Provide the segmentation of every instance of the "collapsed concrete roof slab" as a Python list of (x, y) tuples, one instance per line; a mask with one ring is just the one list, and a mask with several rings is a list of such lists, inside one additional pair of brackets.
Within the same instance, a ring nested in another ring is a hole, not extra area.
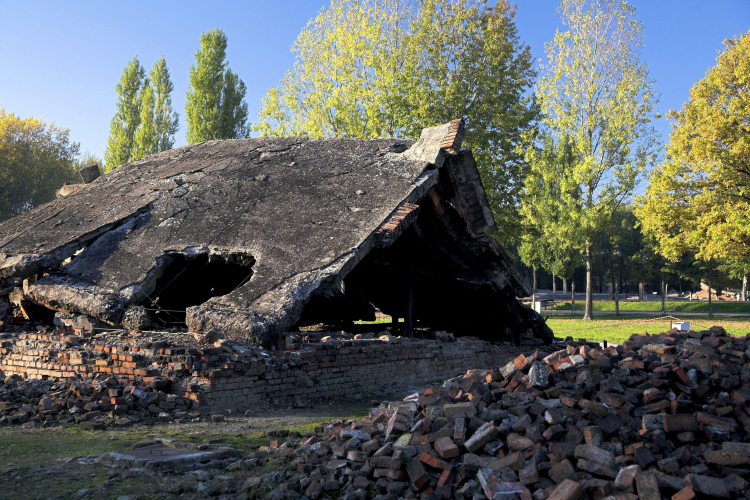
[[(170, 293), (182, 295), (172, 306), (183, 310), (185, 324), (196, 332), (216, 328), (229, 335), (245, 337), (269, 345), (302, 318), (316, 316), (316, 311), (304, 312), (305, 306), (342, 318), (375, 306), (403, 318), (404, 300), (391, 298), (406, 288), (415, 320), (430, 326), (428, 315), (449, 318), (443, 299), (432, 297), (441, 286), (474, 302), (457, 298), (453, 316), (471, 315), (486, 318), (465, 323), (470, 327), (486, 327), (494, 333), (520, 335), (549, 342), (553, 336), (539, 316), (515, 303), (516, 294), (529, 294), (528, 285), (517, 273), (496, 241), (488, 236), (496, 228), (471, 151), (460, 150), (464, 129), (462, 119), (448, 124), (425, 130), (418, 142), (395, 139), (359, 140), (355, 139), (261, 138), (206, 142), (163, 152), (117, 168), (70, 194), (0, 224), (0, 279), (31, 278), (23, 289), (27, 299), (58, 311), (81, 313), (116, 326), (136, 307), (145, 307), (175, 317), (168, 307)], [(201, 273), (193, 282), (184, 279)], [(436, 312), (430, 304), (441, 304)]]

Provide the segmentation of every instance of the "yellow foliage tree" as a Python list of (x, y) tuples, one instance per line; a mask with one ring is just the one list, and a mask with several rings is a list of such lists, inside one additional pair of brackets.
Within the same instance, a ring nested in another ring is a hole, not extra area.
[(0, 108), (0, 221), (7, 219), (55, 198), (55, 191), (65, 183), (75, 182), (77, 172), (75, 161), (79, 153), (79, 144), (70, 141), (69, 130), (58, 127), (52, 123), (48, 126), (43, 120), (31, 117), (22, 119)]
[(687, 251), (696, 252), (696, 257), (707, 261), (713, 258), (732, 258), (746, 260), (750, 255), (750, 32), (724, 42), (726, 47), (704, 78), (692, 87), (689, 101), (678, 111), (669, 113), (675, 120), (667, 149), (667, 159), (650, 174), (650, 182), (643, 196), (638, 199), (637, 215), (644, 230), (657, 240), (659, 253), (674, 262)]
[(385, 136), (417, 139), (422, 129), (463, 116), (467, 121), (466, 145), (473, 149), (499, 227), (506, 231), (500, 240), (511, 241), (518, 230), (518, 198), (522, 184), (524, 161), (517, 149), (522, 135), (537, 116), (537, 109), (526, 96), (535, 76), (529, 47), (520, 41), (514, 21), (515, 11), (509, 1), (468, 0), (333, 0), (302, 31), (292, 48), (296, 56), (294, 66), (286, 73), (279, 86), (271, 88), (264, 97), (253, 129), (263, 135), (288, 136), (376, 138)]

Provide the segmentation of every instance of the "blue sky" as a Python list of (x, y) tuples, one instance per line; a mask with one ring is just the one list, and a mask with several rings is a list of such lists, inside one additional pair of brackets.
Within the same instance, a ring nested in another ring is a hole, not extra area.
[[(247, 84), (247, 101), (253, 118), (265, 91), (280, 80), (293, 61), (290, 48), (302, 28), (329, 1), (313, 0), (221, 2), (184, 1), (10, 1), (0, 0), (0, 16), (3, 32), (3, 48), (0, 52), (0, 107), (19, 116), (41, 116), (71, 130), (72, 139), (81, 143), (81, 148), (101, 157), (106, 146), (110, 120), (115, 111), (116, 96), (114, 88), (127, 61), (136, 54), (147, 71), (161, 55), (165, 56), (175, 87), (172, 104), (180, 114), (181, 125), (175, 145), (185, 144), (184, 106), (189, 71), (201, 32), (220, 26), (228, 35), (228, 64)], [(702, 78), (715, 59), (724, 39), (750, 30), (750, 0), (630, 0), (645, 26), (646, 45), (643, 53), (661, 96), (660, 111), (679, 108), (686, 99), (692, 83)], [(517, 23), (521, 39), (529, 44), (536, 60), (544, 56), (544, 45), (561, 25), (556, 14), (557, 0), (517, 0)], [(656, 125), (665, 142), (668, 137), (669, 125), (665, 118)]]

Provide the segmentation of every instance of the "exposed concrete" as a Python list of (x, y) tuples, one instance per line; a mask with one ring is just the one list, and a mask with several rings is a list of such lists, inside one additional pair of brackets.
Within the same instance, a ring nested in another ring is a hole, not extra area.
[(220, 462), (241, 456), (235, 448), (225, 445), (188, 443), (169, 439), (157, 438), (152, 440), (139, 442), (124, 451), (107, 453), (98, 458), (98, 462), (117, 467), (144, 467), (150, 470), (167, 471), (195, 469), (199, 469), (209, 465), (217, 467)]
[[(26, 299), (59, 311), (84, 314), (115, 326), (124, 323), (129, 305), (159, 308), (157, 283), (174, 261), (201, 256), (251, 267), (251, 277), (202, 303), (187, 304), (186, 323), (195, 332), (215, 327), (229, 335), (249, 338), (268, 346), (276, 342), (280, 334), (297, 323), (313, 295), (350, 298), (343, 281), (366, 257), (371, 259), (360, 274), (386, 269), (413, 282), (417, 319), (432, 327), (418, 304), (441, 303), (430, 298), (437, 282), (453, 295), (467, 287), (482, 294), (482, 305), (463, 304), (474, 309), (470, 316), (488, 316), (469, 324), (486, 326), (488, 331), (550, 341), (553, 336), (540, 317), (517, 305), (512, 296), (529, 294), (528, 285), (513, 268), (498, 243), (487, 235), (496, 229), (471, 151), (460, 151), (464, 123), (458, 120), (423, 132), (419, 142), (392, 139), (364, 140), (349, 139), (265, 138), (205, 142), (160, 153), (120, 167), (63, 197), (0, 224), (0, 278), (41, 278), (25, 287)], [(357, 300), (361, 310), (372, 304), (403, 318), (403, 301), (384, 300), (382, 308), (366, 290)], [(398, 291), (401, 282), (379, 284)], [(215, 288), (214, 283), (195, 283), (188, 286)], [(455, 316), (468, 315), (456, 306), (450, 313)]]

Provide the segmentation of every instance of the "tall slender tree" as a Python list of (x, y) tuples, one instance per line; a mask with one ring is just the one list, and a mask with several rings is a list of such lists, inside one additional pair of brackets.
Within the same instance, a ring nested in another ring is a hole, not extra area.
[(142, 87), (139, 98), (139, 104), (141, 109), (140, 120), (140, 124), (135, 134), (134, 141), (134, 150), (132, 156), (132, 160), (136, 160), (157, 152), (158, 152), (158, 138), (156, 130), (155, 115), (155, 98), (153, 89), (148, 79), (146, 79)]
[(141, 122), (140, 92), (145, 76), (144, 70), (136, 56), (126, 65), (120, 80), (115, 87), (118, 97), (117, 101), (116, 112), (110, 123), (110, 132), (104, 157), (106, 168), (110, 170), (120, 165), (127, 163), (132, 160), (135, 149), (134, 141), (136, 132)]
[(227, 69), (224, 78), (223, 92), (220, 112), (218, 133), (220, 138), (239, 138), (248, 137), (251, 130), (248, 121), (248, 106), (244, 99), (246, 92), (245, 84), (239, 79), (238, 75), (229, 69)]
[(156, 136), (155, 142), (156, 146), (156, 153), (174, 148), (175, 135), (179, 127), (179, 114), (172, 108), (171, 93), (174, 88), (166, 62), (163, 55), (154, 65), (149, 75), (150, 81), (152, 87), (155, 100), (154, 109), (154, 128)]
[(163, 56), (154, 65), (147, 79), (137, 57), (128, 63), (117, 86), (118, 98), (117, 111), (111, 122), (111, 129), (105, 158), (106, 172), (118, 166), (173, 147), (175, 134), (178, 128), (179, 115), (172, 109), (171, 94), (173, 87), (165, 60)]
[(186, 93), (187, 100), (185, 109), (188, 128), (186, 137), (189, 144), (207, 140), (240, 138), (249, 136), (249, 126), (247, 122), (247, 105), (244, 100), (246, 88), (241, 79), (227, 67), (226, 57), (227, 37), (219, 28), (202, 33), (200, 40), (201, 48), (195, 53), (196, 65), (190, 68), (189, 87)]
[(643, 42), (643, 27), (636, 18), (634, 9), (624, 0), (563, 0), (559, 8), (560, 17), (569, 30), (558, 33), (546, 47), (547, 63), (542, 66), (536, 94), (542, 109), (543, 118), (541, 124), (544, 134), (559, 140), (571, 140), (575, 162), (571, 178), (581, 189), (562, 191), (561, 196), (570, 198), (565, 202), (569, 223), (575, 226), (574, 234), (585, 257), (586, 267), (586, 307), (584, 319), (593, 318), (593, 242), (597, 234), (609, 224), (614, 211), (632, 195), (640, 173), (657, 160), (657, 135), (650, 123), (658, 99), (652, 88), (647, 65), (639, 56)]

